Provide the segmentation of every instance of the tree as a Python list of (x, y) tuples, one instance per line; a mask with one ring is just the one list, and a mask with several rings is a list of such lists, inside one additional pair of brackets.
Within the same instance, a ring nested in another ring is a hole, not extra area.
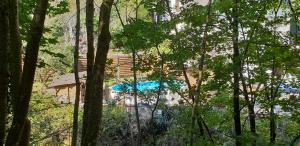
[[(207, 48), (207, 39), (209, 26), (209, 22), (211, 18), (211, 12), (212, 2), (213, 1), (209, 0), (207, 8), (207, 12), (204, 24), (203, 36), (201, 46), (201, 50), (200, 54), (201, 54), (199, 61), (198, 74), (198, 79), (196, 93), (194, 97), (194, 101), (193, 103), (191, 121), (192, 121), (191, 130), (190, 145), (192, 146), (194, 141), (193, 140), (194, 128), (196, 119), (200, 119), (201, 118), (196, 118), (202, 116), (198, 113), (197, 108), (199, 103), (199, 99), (202, 91), (201, 90), (202, 83), (204, 80), (204, 62)], [(205, 133), (202, 131), (204, 131), (202, 125), (202, 121), (200, 121), (198, 120), (200, 131), (201, 129), (201, 133)]]
[(0, 145), (4, 144), (5, 135), (6, 131), (6, 123), (7, 109), (8, 89), (9, 78), (8, 67), (8, 60), (9, 34), (9, 15), (8, 17), (9, 12), (8, 1), (4, 0), (0, 2), (0, 42), (2, 42), (0, 45), (0, 63), (1, 61), (0, 70)]
[(74, 109), (73, 118), (73, 123), (72, 140), (72, 146), (76, 146), (77, 145), (78, 121), (79, 104), (80, 96), (80, 82), (78, 72), (78, 67), (79, 49), (79, 44), (80, 26), (80, 1), (78, 0), (76, 0), (76, 9), (77, 13), (76, 18), (76, 30), (75, 39), (74, 56), (74, 72), (76, 85)]
[(241, 145), (241, 143), (239, 139), (239, 136), (241, 136), (241, 129), (240, 114), (239, 91), (240, 90), (239, 85), (240, 79), (239, 75), (240, 71), (240, 66), (241, 68), (240, 62), (239, 43), (239, 31), (238, 33), (239, 26), (238, 28), (239, 23), (238, 19), (239, 7), (239, 2), (238, 0), (234, 0), (233, 3), (233, 9), (232, 14), (233, 18), (232, 23), (232, 29), (233, 35), (232, 33), (233, 49), (233, 59), (232, 57), (233, 63), (233, 106), (234, 110), (233, 114), (234, 118), (234, 124), (236, 140), (236, 144), (237, 146)]
[[(122, 26), (123, 30), (121, 33), (114, 36), (116, 38), (117, 44), (119, 43), (123, 45), (125, 45), (121, 47), (126, 47), (130, 50), (125, 50), (126, 53), (131, 52), (132, 59), (132, 63), (133, 79), (132, 83), (132, 88), (134, 103), (135, 116), (137, 127), (137, 140), (134, 145), (141, 145), (142, 143), (142, 135), (141, 126), (140, 122), (138, 105), (137, 101), (138, 96), (137, 81), (137, 72), (139, 68), (137, 64), (138, 60), (137, 56), (137, 52), (141, 49), (146, 49), (142, 47), (145, 47), (147, 43), (142, 41), (138, 36), (138, 32), (139, 34), (141, 30), (136, 30), (137, 34), (131, 29), (135, 29), (135, 27), (139, 27), (141, 28), (146, 27), (142, 25), (147, 25), (149, 29), (149, 23), (146, 23), (138, 18), (138, 13), (140, 5), (139, 4), (138, 0), (134, 0), (135, 14), (135, 20), (129, 21), (127, 18), (131, 16), (127, 16), (127, 11), (126, 13), (126, 25), (123, 21), (119, 10), (117, 6), (117, 4), (114, 4), (115, 7), (117, 12), (118, 17)], [(126, 1), (126, 6), (128, 5), (127, 4), (131, 1)], [(125, 39), (126, 41), (122, 40)]]
[[(72, 124), (74, 105), (68, 104), (66, 105), (58, 103), (53, 96), (46, 93), (34, 92), (31, 99), (30, 104), (30, 111), (28, 117), (30, 119), (31, 125), (30, 142), (29, 146), (50, 145), (61, 145), (65, 144), (67, 140), (71, 140), (70, 133), (72, 129)], [(35, 89), (44, 87), (42, 85), (41, 86), (35, 87)], [(81, 118), (81, 111), (79, 115)]]
[(83, 146), (84, 143), (88, 143), (84, 141), (88, 138), (85, 138), (86, 134), (87, 136), (86, 132), (90, 115), (89, 111), (90, 103), (90, 98), (92, 93), (91, 90), (93, 74), (94, 56), (94, 29), (93, 25), (94, 21), (93, 22), (94, 16), (94, 0), (86, 0), (86, 22), (87, 42), (87, 66), (87, 70), (86, 89), (86, 93), (84, 101), (84, 105), (83, 124), (82, 137), (82, 141), (81, 145)]
[(21, 144), (23, 131), (28, 131), (23, 129), (26, 127), (31, 127), (29, 126), (25, 126), (28, 121), (27, 116), (29, 108), (29, 104), (31, 95), (35, 72), (37, 60), (39, 49), (39, 43), (41, 39), (43, 31), (46, 12), (48, 5), (48, 0), (40, 0), (37, 5), (35, 11), (33, 19), (31, 26), (29, 38), (28, 38), (26, 50), (24, 62), (24, 69), (23, 71), (18, 95), (20, 100), (17, 104), (18, 109), (16, 109), (13, 120), (11, 129), (9, 131), (6, 142), (6, 145), (16, 145)]
[(21, 58), (22, 52), (22, 41), (21, 39), (19, 27), (20, 27), (19, 22), (19, 5), (17, 0), (10, 0), (9, 3), (9, 14), (10, 34), (10, 42), (14, 42), (10, 44), (10, 65), (9, 69), (11, 74), (10, 77), (11, 87), (10, 85), (11, 91), (10, 91), (13, 110), (14, 111), (16, 111), (16, 104), (18, 103), (19, 99), (18, 95), (22, 69), (21, 60), (22, 62), (22, 56)]
[(99, 133), (101, 124), (102, 113), (103, 103), (103, 87), (105, 67), (111, 37), (109, 29), (111, 9), (113, 2), (112, 0), (106, 0), (101, 3), (99, 18), (99, 31), (97, 49), (95, 60), (92, 70), (92, 78), (91, 83), (89, 88), (87, 87), (86, 91), (90, 93), (88, 98), (88, 103), (84, 117), (86, 122), (84, 122), (86, 129), (82, 136), (83, 137), (81, 145), (96, 145), (99, 137)]

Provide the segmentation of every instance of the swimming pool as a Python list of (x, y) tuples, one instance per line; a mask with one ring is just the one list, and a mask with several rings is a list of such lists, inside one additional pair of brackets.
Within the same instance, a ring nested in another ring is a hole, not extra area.
[[(140, 91), (153, 90), (157, 90), (159, 87), (159, 82), (157, 81), (145, 81), (143, 82), (137, 82), (137, 90)], [(119, 84), (112, 86), (112, 90), (117, 92), (128, 91), (132, 90), (133, 86), (133, 84), (125, 83), (121, 84)]]
[[(142, 82), (137, 82), (137, 90), (141, 92), (144, 91), (154, 90), (158, 90), (160, 85), (160, 82), (158, 81), (140, 81)], [(132, 89), (133, 84), (127, 83), (122, 83), (124, 84), (119, 84), (112, 86), (112, 90), (116, 92), (129, 91), (133, 90)], [(180, 88), (184, 85), (183, 84), (178, 82), (179, 81), (174, 81), (174, 83), (172, 83)], [(163, 88), (167, 88), (169, 87), (168, 84), (164, 83), (163, 86)]]

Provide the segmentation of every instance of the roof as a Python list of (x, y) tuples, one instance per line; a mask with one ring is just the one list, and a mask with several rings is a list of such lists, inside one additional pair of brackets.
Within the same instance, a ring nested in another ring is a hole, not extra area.
[[(68, 85), (75, 84), (75, 77), (74, 73), (67, 73), (69, 74), (65, 74), (58, 77), (57, 79), (53, 80), (49, 86), (50, 87), (55, 87), (59, 86)], [(80, 82), (84, 81), (84, 79), (86, 76), (86, 71), (82, 72), (79, 72), (79, 77), (81, 81)]]

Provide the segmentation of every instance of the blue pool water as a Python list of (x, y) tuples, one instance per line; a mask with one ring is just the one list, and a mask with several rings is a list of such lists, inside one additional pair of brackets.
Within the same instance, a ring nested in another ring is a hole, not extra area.
[[(137, 90), (140, 91), (141, 91), (158, 90), (159, 88), (160, 83), (157, 81), (141, 81), (143, 82), (138, 82), (137, 85)], [(127, 91), (131, 91), (132, 89), (133, 84), (125, 83), (121, 84), (119, 84), (112, 86), (112, 90), (118, 92)], [(174, 83), (178, 86), (179, 86), (179, 88), (183, 86), (181, 83), (177, 82)], [(166, 84), (164, 84), (163, 87), (168, 87), (168, 85)]]
[[(157, 81), (147, 81), (143, 82), (138, 82), (137, 85), (137, 90), (140, 91), (153, 90), (157, 90), (159, 87), (159, 82)], [(123, 91), (127, 91), (132, 90), (132, 86), (134, 85), (127, 83), (123, 83), (125, 84), (118, 84), (113, 86), (112, 89), (114, 91), (120, 92)]]

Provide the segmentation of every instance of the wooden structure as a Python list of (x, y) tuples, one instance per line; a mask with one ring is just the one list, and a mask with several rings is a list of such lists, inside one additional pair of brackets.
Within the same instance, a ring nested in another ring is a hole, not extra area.
[[(75, 102), (76, 90), (75, 76), (74, 73), (67, 73), (69, 74), (62, 75), (57, 78), (58, 79), (53, 80), (49, 87), (53, 89), (54, 89), (53, 95), (56, 97), (59, 102), (64, 103), (73, 103)], [(79, 72), (80, 84), (80, 104), (82, 104), (84, 103), (85, 91), (86, 83), (85, 85), (86, 76), (86, 72)], [(106, 100), (110, 98), (110, 90), (105, 84), (104, 86), (104, 99)]]
[(113, 63), (112, 66), (116, 67), (117, 71), (116, 73), (116, 77), (121, 78), (128, 77), (132, 77), (133, 75), (133, 73), (131, 69), (132, 69), (132, 61), (131, 57), (127, 55), (123, 55), (122, 53), (122, 55), (118, 54), (119, 55), (115, 55), (111, 57), (113, 59)]
[[(116, 55), (112, 55), (108, 58), (113, 60), (111, 67), (116, 69), (116, 72), (114, 76), (121, 78), (127, 77), (131, 77), (133, 74), (132, 70), (131, 72), (132, 64), (132, 60), (130, 56), (128, 55), (122, 54), (118, 54)], [(87, 70), (87, 59), (85, 58), (80, 58), (78, 61), (79, 72), (82, 72)]]
[(81, 72), (88, 70), (87, 69), (87, 59), (85, 58), (79, 58), (78, 61), (78, 71)]
[[(55, 90), (55, 92), (54, 94), (58, 101), (59, 101), (62, 103), (74, 103), (75, 101), (75, 95), (76, 91), (75, 82), (75, 77), (74, 73), (67, 73), (69, 74), (62, 75), (57, 78), (58, 79), (53, 80), (49, 87)], [(84, 102), (85, 90), (85, 84), (86, 72), (79, 72), (80, 84), (81, 84), (80, 97), (80, 102), (82, 103)]]

